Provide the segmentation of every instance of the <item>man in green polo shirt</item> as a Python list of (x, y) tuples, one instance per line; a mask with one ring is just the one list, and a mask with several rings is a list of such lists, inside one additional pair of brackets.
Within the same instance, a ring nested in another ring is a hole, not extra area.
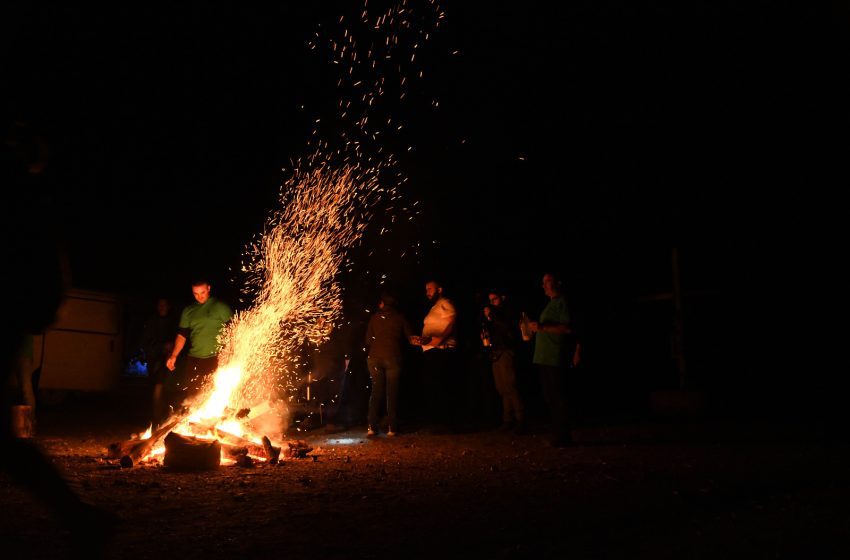
[(187, 377), (192, 393), (196, 391), (208, 375), (216, 371), (218, 367), (218, 336), (224, 326), (231, 318), (233, 313), (227, 304), (210, 296), (211, 285), (205, 279), (192, 283), (192, 291), (196, 302), (183, 309), (178, 326), (178, 331), (172, 352), (166, 363), (168, 369), (174, 372), (177, 358), (188, 339), (190, 346), (186, 366)]
[(571, 412), (568, 407), (568, 398), (567, 389), (569, 370), (578, 364), (579, 356), (579, 348), (576, 343), (567, 304), (562, 294), (561, 282), (554, 274), (548, 273), (543, 276), (542, 286), (549, 301), (541, 313), (539, 322), (529, 322), (530, 330), (536, 334), (533, 361), (539, 369), (543, 395), (549, 408), (552, 434), (551, 444), (556, 447), (563, 447), (571, 444), (570, 425)]

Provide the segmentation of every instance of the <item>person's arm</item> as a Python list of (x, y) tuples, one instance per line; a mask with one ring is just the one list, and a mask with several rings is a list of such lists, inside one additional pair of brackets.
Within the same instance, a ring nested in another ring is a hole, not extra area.
[(177, 334), (175, 340), (174, 347), (166, 363), (166, 367), (171, 371), (174, 371), (176, 366), (176, 360), (178, 356), (182, 350), (186, 342), (186, 337), (181, 334)]
[(545, 324), (534, 321), (529, 321), (529, 327), (532, 332), (543, 332), (553, 334), (567, 335), (574, 333), (568, 324), (560, 323), (547, 323)]
[(415, 334), (410, 325), (410, 324), (405, 317), (400, 315), (402, 325), (402, 329), (406, 340), (409, 340), (411, 336), (415, 336)]
[(221, 318), (222, 322), (222, 328), (228, 323), (229, 323), (234, 316), (234, 313), (230, 307), (221, 301), (222, 305), (222, 314)]
[(562, 299), (554, 302), (554, 307), (553, 312), (549, 314), (550, 319), (546, 323), (536, 322), (529, 323), (532, 332), (542, 332), (559, 335), (569, 335), (573, 334), (573, 330), (571, 326), (570, 317), (565, 304)]
[(223, 308), (225, 321), (229, 321), (234, 316), (234, 312), (230, 306), (222, 300), (218, 300), (222, 305)]
[[(485, 318), (496, 327), (503, 332), (512, 334), (512, 326), (509, 319), (513, 317), (510, 311), (499, 307), (485, 307)], [(520, 323), (518, 316), (516, 324)]]

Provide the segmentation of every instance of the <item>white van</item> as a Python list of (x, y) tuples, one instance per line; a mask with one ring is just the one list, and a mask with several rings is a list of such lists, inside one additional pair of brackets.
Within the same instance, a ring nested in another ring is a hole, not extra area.
[(121, 377), (123, 353), (123, 301), (117, 296), (109, 293), (72, 289), (66, 293), (65, 299), (57, 313), (57, 320), (40, 336), (35, 336), (33, 352), (33, 363), (41, 366), (39, 389), (52, 390), (109, 391), (115, 387)]

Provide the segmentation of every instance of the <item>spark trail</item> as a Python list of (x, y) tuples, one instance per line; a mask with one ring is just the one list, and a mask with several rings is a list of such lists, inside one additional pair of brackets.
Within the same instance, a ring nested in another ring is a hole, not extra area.
[[(305, 339), (318, 344), (341, 318), (342, 292), (338, 277), (347, 264), (345, 252), (360, 243), (376, 212), (390, 224), (381, 228), (381, 236), (392, 224), (414, 213), (416, 204), (402, 205), (398, 189), (407, 180), (399, 170), (397, 159), (378, 142), (383, 125), (398, 133), (404, 126), (385, 112), (369, 121), (382, 105), (379, 101), (389, 90), (400, 100), (405, 98), (406, 71), (413, 70), (421, 78), (421, 57), (415, 57), (420, 44), (431, 37), (426, 28), (415, 29), (417, 13), (406, 0), (377, 15), (371, 15), (366, 1), (356, 23), (372, 35), (359, 46), (353, 30), (341, 26), (341, 36), (327, 36), (332, 62), (342, 68), (337, 86), (358, 95), (346, 97), (341, 89), (337, 118), (339, 134), (333, 141), (320, 139), (318, 118), (308, 148), (309, 155), (298, 160), (280, 190), (280, 206), (268, 219), (263, 231), (248, 245), (242, 269), (246, 277), (243, 293), (254, 302), (248, 310), (237, 313), (220, 336), (219, 368), (206, 382), (198, 397), (185, 404), (190, 412), (174, 431), (214, 438), (214, 425), (259, 443), (261, 435), (235, 411), (262, 407), (298, 384), (293, 374), (296, 351)], [(431, 0), (429, 16), (438, 27), (444, 13)], [(390, 72), (396, 85), (393, 89), (386, 80)]]

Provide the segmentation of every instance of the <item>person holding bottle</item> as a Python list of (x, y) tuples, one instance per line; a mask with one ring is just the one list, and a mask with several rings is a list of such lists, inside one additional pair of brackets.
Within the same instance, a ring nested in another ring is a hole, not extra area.
[(528, 433), (525, 421), (525, 408), (517, 387), (516, 370), (516, 349), (517, 339), (515, 326), (516, 322), (513, 312), (505, 303), (505, 296), (498, 290), (489, 290), (488, 297), (489, 305), (484, 307), (485, 324), (490, 336), (490, 354), (494, 383), (502, 401), (502, 424), (499, 430), (504, 431), (514, 430), (518, 435)]
[[(485, 311), (485, 320), (482, 322), (480, 336), (482, 342), (483, 348), (489, 349), (491, 345), (491, 336), (489, 330), (488, 321), (486, 317), (487, 312)], [(485, 306), (485, 310), (488, 309)]]

